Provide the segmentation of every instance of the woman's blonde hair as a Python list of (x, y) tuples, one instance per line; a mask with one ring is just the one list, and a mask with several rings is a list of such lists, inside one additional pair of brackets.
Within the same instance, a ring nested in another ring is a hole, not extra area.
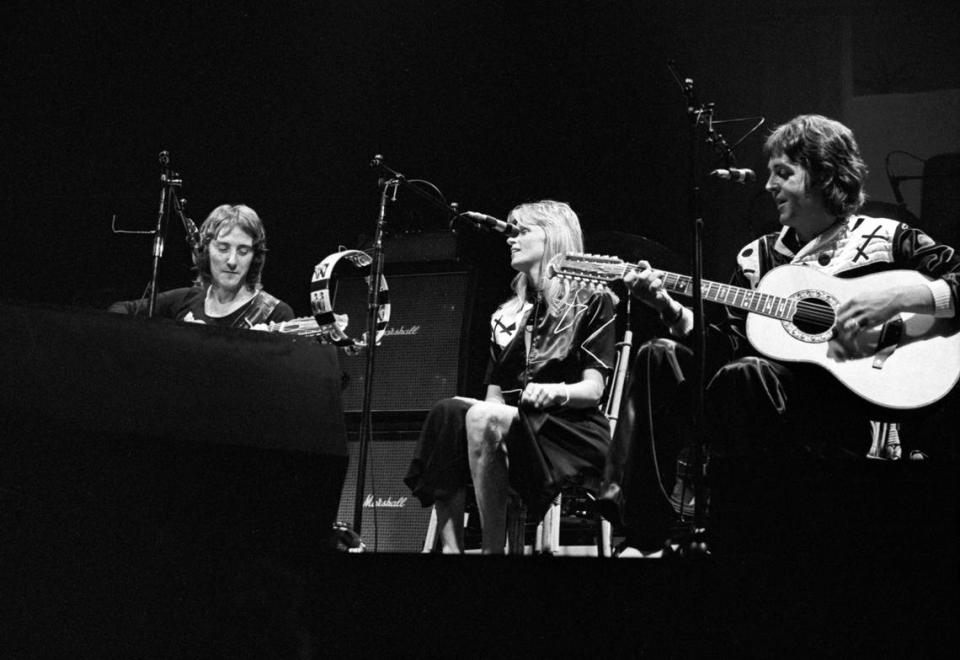
[[(559, 254), (583, 252), (583, 236), (578, 217), (568, 204), (551, 200), (543, 200), (516, 206), (508, 215), (508, 222), (542, 227), (546, 236), (543, 256), (540, 264), (541, 288), (545, 298), (553, 308), (565, 297), (567, 288), (557, 278), (547, 278), (547, 266), (552, 259)], [(504, 303), (503, 307), (512, 307), (519, 312), (528, 297), (530, 284), (525, 273), (518, 273), (514, 278), (511, 285), (515, 295)]]

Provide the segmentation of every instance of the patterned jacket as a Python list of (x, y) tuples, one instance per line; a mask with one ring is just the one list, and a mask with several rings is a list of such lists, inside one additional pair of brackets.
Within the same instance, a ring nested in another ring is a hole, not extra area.
[[(899, 269), (915, 270), (931, 278), (930, 286), (936, 305), (936, 316), (951, 317), (960, 325), (960, 316), (954, 313), (960, 306), (960, 257), (952, 247), (938, 243), (919, 229), (892, 219), (855, 215), (837, 223), (805, 245), (800, 246), (793, 229), (785, 227), (778, 233), (764, 235), (743, 247), (737, 256), (737, 267), (730, 284), (746, 288), (755, 288), (762, 277), (772, 269), (785, 264), (802, 264), (832, 276), (850, 278), (884, 270)], [(747, 312), (727, 307), (723, 330), (731, 342), (734, 355), (752, 351), (745, 337), (745, 323)]]

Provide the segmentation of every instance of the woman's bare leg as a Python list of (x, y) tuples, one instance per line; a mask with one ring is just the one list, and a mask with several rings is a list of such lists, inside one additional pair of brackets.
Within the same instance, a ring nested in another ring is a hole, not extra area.
[(506, 449), (503, 444), (503, 438), (518, 414), (516, 408), (497, 403), (483, 402), (469, 408), (466, 417), (466, 424), (468, 447), (468, 457), (483, 529), (482, 550), (484, 554), (503, 554), (506, 538), (506, 514), (509, 486), (508, 467)]

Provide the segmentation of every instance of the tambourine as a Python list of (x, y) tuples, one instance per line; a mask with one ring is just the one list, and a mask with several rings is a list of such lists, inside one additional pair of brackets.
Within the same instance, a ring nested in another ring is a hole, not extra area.
[[(336, 314), (333, 308), (330, 286), (338, 263), (343, 260), (357, 268), (368, 268), (373, 261), (369, 254), (359, 250), (346, 250), (329, 255), (316, 265), (311, 283), (310, 295), (311, 305), (315, 320), (320, 329), (320, 340), (342, 347), (350, 353), (367, 346), (368, 338), (365, 331), (360, 340), (350, 338), (345, 331), (348, 319), (345, 314)], [(378, 346), (384, 334), (390, 318), (390, 308), (387, 281), (381, 274), (378, 301), (379, 306), (376, 327), (376, 342)]]

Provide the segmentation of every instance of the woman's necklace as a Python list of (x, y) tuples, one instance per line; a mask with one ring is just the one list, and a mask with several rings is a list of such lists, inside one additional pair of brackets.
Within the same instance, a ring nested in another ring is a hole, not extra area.
[(526, 353), (525, 354), (525, 365), (523, 379), (523, 387), (525, 388), (529, 381), (531, 351), (533, 347), (534, 339), (534, 334), (539, 321), (542, 294), (538, 291), (535, 298), (532, 309), (527, 317), (524, 329), (524, 336)]

